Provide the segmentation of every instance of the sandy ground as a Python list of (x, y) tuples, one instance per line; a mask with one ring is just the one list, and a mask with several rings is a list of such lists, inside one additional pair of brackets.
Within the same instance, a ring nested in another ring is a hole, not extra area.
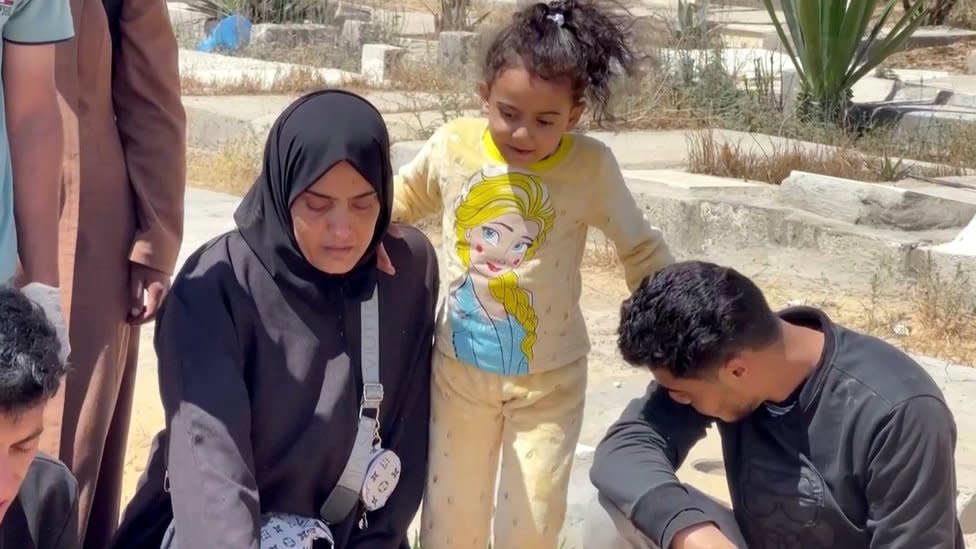
[[(585, 272), (582, 304), (588, 317), (593, 348), (590, 357), (591, 365), (590, 386), (599, 387), (633, 379), (640, 383), (647, 383), (646, 374), (626, 367), (614, 358), (614, 334), (619, 304), (626, 294), (625, 285), (619, 278), (601, 269), (592, 269)], [(126, 461), (123, 494), (123, 501), (128, 501), (134, 492), (141, 474), (144, 469), (153, 438), (164, 425), (163, 412), (159, 397), (155, 355), (152, 346), (152, 332), (154, 327), (151, 323), (142, 331), (139, 368), (136, 384), (135, 406), (130, 430)], [(582, 441), (594, 446), (613, 418), (607, 417), (606, 422), (590, 421), (584, 430)]]
[[(615, 343), (619, 304), (626, 295), (626, 288), (617, 269), (593, 266), (584, 270), (582, 305), (586, 315), (592, 344), (586, 408), (581, 444), (592, 447), (598, 443), (608, 425), (617, 417), (622, 406), (633, 396), (640, 393), (649, 379), (648, 373), (624, 365), (617, 356)], [(137, 378), (135, 404), (125, 468), (123, 501), (128, 501), (134, 492), (146, 462), (153, 438), (163, 425), (163, 413), (159, 399), (155, 356), (152, 349), (152, 324), (143, 331), (139, 374)], [(763, 286), (772, 307), (778, 308), (798, 299), (818, 304), (818, 296), (832, 295), (831, 308), (841, 309), (859, 306), (860, 301), (853, 297), (848, 304), (839, 289), (823, 285), (824, 281), (776, 276), (760, 271), (742, 270)], [(728, 501), (728, 493), (720, 462), (721, 452), (717, 435), (713, 433), (693, 450), (679, 476), (717, 498)], [(967, 546), (976, 548), (976, 534), (967, 537)], [(964, 438), (973, 436), (959, 433)]]

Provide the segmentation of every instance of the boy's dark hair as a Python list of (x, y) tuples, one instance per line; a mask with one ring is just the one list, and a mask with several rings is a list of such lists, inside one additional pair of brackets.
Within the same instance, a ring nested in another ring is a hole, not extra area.
[(733, 269), (699, 261), (687, 261), (673, 264), (646, 279), (635, 293), (623, 303), (618, 331), (618, 346), (624, 359), (630, 364), (666, 370), (676, 378), (703, 377), (743, 350), (764, 348), (780, 340), (781, 332), (778, 316), (771, 311), (760, 289), (749, 279)]
[(61, 378), (66, 373), (66, 367), (59, 358), (60, 344), (55, 330), (42, 309), (17, 289), (0, 287), (0, 413), (17, 413), (31, 408), (57, 393)]
[(591, 0), (555, 0), (549, 3), (537, 3), (516, 12), (510, 24), (498, 33), (488, 48), (484, 68), (484, 81), (490, 85), (503, 70), (515, 66), (522, 66), (531, 74), (544, 80), (568, 79), (571, 84), (575, 101), (587, 100), (593, 121), (600, 125), (612, 118), (608, 109), (613, 73), (621, 71), (629, 75), (634, 73), (635, 58), (629, 42), (628, 27), (623, 18), (618, 18)]

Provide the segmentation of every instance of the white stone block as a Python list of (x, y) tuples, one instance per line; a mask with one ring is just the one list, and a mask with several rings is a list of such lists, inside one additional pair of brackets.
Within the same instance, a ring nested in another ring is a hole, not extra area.
[(965, 70), (967, 74), (976, 74), (976, 50), (969, 52), (966, 58), (965, 63)]
[[(957, 504), (961, 529), (965, 535), (976, 533), (976, 494), (966, 493), (959, 493), (957, 500)], [(975, 222), (972, 226), (976, 226)]]
[(356, 19), (344, 20), (339, 38), (339, 45), (343, 50), (351, 52), (358, 52), (365, 44), (379, 35), (379, 27), (373, 22)]
[(976, 205), (943, 197), (917, 189), (905, 188), (883, 183), (865, 182), (813, 173), (794, 171), (780, 184), (781, 194), (786, 204), (828, 218), (857, 225), (893, 228), (911, 231), (958, 227), (964, 226), (976, 213)]
[(369, 80), (375, 82), (381, 82), (388, 81), (391, 77), (393, 72), (401, 60), (404, 53), (403, 48), (384, 44), (367, 44), (363, 46), (362, 52), (361, 73)]
[(313, 24), (271, 24), (264, 23), (252, 25), (250, 44), (257, 46), (293, 48), (303, 46), (330, 46), (336, 43), (338, 32), (337, 28), (329, 25)]
[(476, 65), (481, 51), (481, 35), (475, 32), (455, 31), (440, 32), (438, 43), (438, 63), (446, 69), (463, 73), (470, 71), (472, 67)]

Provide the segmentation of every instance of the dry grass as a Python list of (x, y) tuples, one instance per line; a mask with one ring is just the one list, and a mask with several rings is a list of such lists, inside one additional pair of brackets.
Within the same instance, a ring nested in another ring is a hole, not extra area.
[(427, 60), (421, 61), (406, 59), (395, 68), (390, 81), (387, 85), (388, 88), (400, 91), (429, 93), (436, 94), (448, 94), (461, 92), (470, 93), (475, 91), (477, 84), (474, 78), (467, 78), (462, 74), (447, 69), (438, 64), (435, 60)]
[(295, 43), (293, 44), (280, 44), (273, 46), (259, 46), (251, 45), (238, 52), (229, 55), (237, 57), (322, 68), (332, 68), (356, 72), (360, 71), (361, 56), (359, 51), (352, 52), (333, 44), (321, 44)]
[(200, 187), (237, 196), (243, 196), (253, 183), (260, 171), (262, 155), (262, 145), (256, 137), (242, 139), (225, 145), (216, 152), (191, 151), (188, 155), (187, 170), (187, 180)]
[(952, 26), (969, 29), (976, 29), (976, 0), (957, 0), (955, 5), (949, 16), (948, 24)]
[(453, 119), (465, 115), (467, 111), (478, 108), (480, 104), (476, 91), (477, 85), (474, 80), (447, 70), (432, 61), (420, 62), (407, 60), (397, 67), (387, 88), (404, 92), (401, 102), (397, 107), (398, 112), (413, 113), (413, 119), (408, 123), (413, 139), (422, 140), (427, 139), (443, 124)]
[(795, 170), (862, 181), (879, 182), (898, 181), (910, 176), (935, 177), (962, 174), (961, 170), (951, 168), (920, 165), (887, 156), (879, 158), (866, 155), (854, 149), (822, 146), (806, 147), (797, 144), (778, 146), (768, 151), (758, 152), (743, 147), (741, 143), (719, 142), (711, 128), (694, 133), (689, 139), (689, 171), (716, 176), (765, 182), (778, 185)]
[(901, 69), (914, 69), (923, 68), (927, 70), (942, 70), (952, 73), (966, 73), (966, 60), (969, 54), (976, 46), (972, 41), (963, 41), (951, 45), (920, 48), (898, 52), (887, 59), (883, 64), (886, 68)]
[[(963, 364), (976, 364), (976, 306), (973, 302), (973, 284), (970, 273), (959, 271), (949, 277), (929, 264), (924, 264), (915, 271), (913, 280), (910, 284), (899, 283), (892, 267), (880, 268), (871, 279), (868, 290), (857, 292), (847, 288), (839, 288), (825, 280), (815, 283), (795, 277), (757, 277), (771, 304), (780, 307), (790, 304), (802, 303), (822, 308), (836, 321), (851, 328), (883, 338), (906, 350)], [(188, 179), (197, 185), (238, 196), (243, 195), (253, 182), (260, 168), (260, 145), (255, 138), (229, 144), (214, 154), (194, 153), (189, 156)], [(613, 273), (623, 276), (614, 246), (607, 240), (589, 243), (584, 253), (583, 268), (590, 273)], [(438, 222), (428, 221), (418, 225), (438, 247), (441, 241), (441, 232)]]
[[(245, 73), (231, 79), (215, 78), (206, 79), (188, 71), (181, 74), (182, 93), (186, 96), (253, 95), (272, 95), (301, 94), (329, 86), (318, 69), (305, 66), (297, 66), (278, 70), (270, 78)], [(344, 83), (345, 87), (363, 86), (362, 81), (350, 80)]]
[[(806, 305), (821, 309), (834, 321), (849, 328), (878, 337), (908, 352), (941, 359), (958, 364), (976, 366), (976, 306), (973, 283), (969, 274), (960, 271), (948, 277), (928, 264), (916, 270), (910, 282), (904, 283), (904, 277), (895, 277), (891, 266), (879, 267), (866, 290), (842, 287), (827, 280), (813, 280), (803, 277), (778, 273), (764, 272), (751, 277), (761, 288), (771, 306), (777, 309), (797, 305)], [(623, 276), (623, 271), (609, 243), (588, 246), (584, 260), (584, 279), (588, 285), (598, 284), (610, 299), (624, 299), (627, 294), (620, 284), (609, 284), (608, 273), (614, 280)]]
[(960, 271), (947, 277), (929, 264), (916, 269), (913, 279), (906, 284), (897, 282), (890, 268), (881, 266), (872, 277), (869, 289), (862, 292), (854, 292), (823, 281), (819, 285), (784, 277), (765, 277), (759, 282), (771, 304), (778, 306), (793, 304), (804, 304), (820, 308), (836, 321), (850, 328), (879, 337), (907, 351), (946, 360), (957, 364), (976, 365), (976, 304), (973, 300), (973, 286), (969, 275)]
[(589, 242), (585, 248), (582, 265), (586, 269), (591, 269), (609, 271), (623, 271), (614, 245), (608, 240), (604, 239), (596, 242)]
[(890, 129), (880, 128), (873, 130), (852, 144), (868, 154), (887, 154), (945, 165), (958, 170), (976, 168), (976, 126), (964, 123), (952, 125), (945, 125), (941, 129), (926, 132), (904, 131), (897, 128)]

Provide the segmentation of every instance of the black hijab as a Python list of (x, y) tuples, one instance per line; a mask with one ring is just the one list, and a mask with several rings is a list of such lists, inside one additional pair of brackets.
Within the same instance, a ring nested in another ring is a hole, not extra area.
[[(239, 230), (247, 244), (286, 295), (295, 295), (311, 305), (333, 301), (342, 295), (366, 298), (376, 281), (376, 250), (390, 225), (393, 203), (393, 182), (388, 131), (379, 111), (362, 97), (342, 90), (324, 90), (303, 96), (286, 108), (273, 125), (265, 149), (262, 171), (236, 211), (234, 218)], [(372, 241), (356, 267), (345, 275), (331, 275), (319, 271), (304, 258), (295, 239), (290, 210), (292, 202), (332, 167), (343, 160), (348, 161), (376, 190), (381, 207)]]

